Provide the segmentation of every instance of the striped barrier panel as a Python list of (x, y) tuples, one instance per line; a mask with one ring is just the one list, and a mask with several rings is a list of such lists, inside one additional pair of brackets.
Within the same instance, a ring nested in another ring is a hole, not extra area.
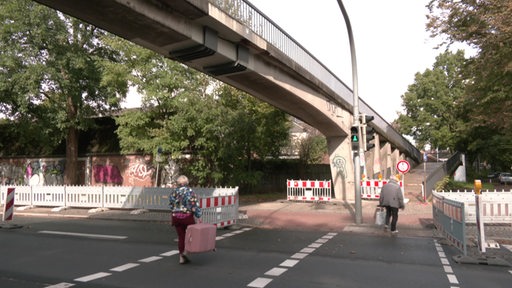
[[(388, 180), (364, 180), (360, 182), (361, 192), (361, 198), (364, 199), (379, 199), (382, 186), (388, 182)], [(402, 194), (404, 194), (404, 190), (403, 181), (398, 182), (401, 188), (402, 192)]]
[(287, 180), (287, 199), (294, 201), (331, 201), (331, 180)]
[(15, 188), (8, 188), (5, 197), (4, 207), (3, 212), (2, 221), (11, 221), (13, 218), (14, 207), (15, 199)]

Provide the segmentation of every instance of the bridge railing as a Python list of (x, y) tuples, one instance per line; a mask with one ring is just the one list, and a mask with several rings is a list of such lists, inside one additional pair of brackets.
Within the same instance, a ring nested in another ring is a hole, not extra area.
[[(0, 204), (4, 204), (7, 193), (7, 188), (11, 187), (15, 188), (14, 206), (43, 207), (82, 208), (100, 208), (136, 210), (140, 209), (156, 211), (169, 211), (168, 203), (168, 197), (170, 193), (170, 188), (125, 186), (6, 186), (0, 185)], [(214, 224), (218, 227), (223, 227), (235, 224), (238, 217), (239, 200), (238, 193), (238, 187), (205, 188), (199, 187), (192, 189), (197, 193), (203, 213), (202, 221), (205, 223)]]
[(431, 194), (435, 189), (436, 183), (443, 179), (446, 175), (450, 175), (462, 162), (464, 157), (462, 153), (456, 152), (446, 161), (439, 167), (427, 176), (425, 185), (424, 190), (426, 193), (425, 197), (428, 199), (432, 196)]
[[(324, 81), (334, 91), (340, 91), (349, 89), (339, 78), (307, 50), (267, 16), (262, 12), (250, 3), (243, 0), (228, 1), (222, 0), (209, 0), (213, 5), (245, 25), (262, 38), (285, 54), (294, 61), (313, 75), (318, 79), (324, 79)], [(325, 79), (334, 79), (337, 81), (330, 81)]]
[[(339, 98), (331, 98), (335, 104), (349, 110), (352, 108), (353, 98), (352, 91), (349, 87), (321, 62), (266, 15), (246, 0), (233, 0), (229, 1), (221, 0), (207, 0), (213, 5), (231, 17), (244, 25), (257, 35), (261, 37), (292, 60), (299, 66), (303, 68), (317, 79), (321, 80), (324, 85), (339, 94)], [(388, 140), (393, 141), (402, 150), (410, 154), (411, 159), (419, 162), (421, 158), (421, 152), (415, 147), (391, 126), (362, 99), (359, 99), (360, 112), (375, 116), (374, 123), (376, 130), (380, 133), (385, 133)]]

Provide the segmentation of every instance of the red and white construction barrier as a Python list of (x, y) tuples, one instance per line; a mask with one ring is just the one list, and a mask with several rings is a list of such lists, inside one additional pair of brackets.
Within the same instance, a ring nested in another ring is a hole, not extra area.
[[(379, 199), (382, 186), (388, 182), (388, 180), (363, 180), (365, 181), (361, 181), (361, 195), (362, 199)], [(403, 181), (398, 182), (401, 188), (402, 192), (403, 195), (404, 192)]]
[(310, 180), (287, 180), (287, 200), (304, 201), (331, 201), (331, 181)]
[(2, 221), (9, 221), (13, 219), (14, 204), (15, 188), (8, 188), (5, 200)]
[(238, 196), (237, 191), (235, 195), (222, 196), (200, 197), (199, 203), (202, 210), (202, 221), (205, 223), (213, 224), (220, 228), (221, 228), (236, 224), (236, 220), (238, 219)]

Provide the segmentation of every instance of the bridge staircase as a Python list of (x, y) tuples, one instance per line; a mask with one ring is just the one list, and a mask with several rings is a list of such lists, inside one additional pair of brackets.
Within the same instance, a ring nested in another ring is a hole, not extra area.
[[(405, 184), (404, 189), (404, 196), (409, 199), (409, 201), (415, 202), (419, 201), (423, 201), (423, 197), (422, 190), (423, 184), (430, 174), (437, 170), (443, 166), (444, 162), (426, 162), (418, 165), (405, 174), (403, 178)], [(427, 193), (427, 201), (430, 193)]]

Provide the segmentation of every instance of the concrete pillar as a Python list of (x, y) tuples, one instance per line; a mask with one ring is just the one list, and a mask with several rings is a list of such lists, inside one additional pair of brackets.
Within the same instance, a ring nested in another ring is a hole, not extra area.
[(375, 150), (373, 149), (369, 150), (364, 153), (365, 157), (364, 156), (366, 172), (365, 172), (361, 174), (362, 178), (364, 173), (366, 179), (373, 179), (374, 171), (374, 162), (375, 164), (374, 158), (374, 154)]
[(392, 155), (391, 146), (389, 142), (386, 142), (383, 146), (382, 144), (381, 152), (381, 156), (383, 160), (382, 171), (381, 171), (383, 179), (389, 179), (392, 173), (393, 167)]
[(375, 141), (375, 146), (373, 150), (373, 165), (372, 174), (368, 174), (371, 176), (371, 179), (378, 179), (378, 176), (381, 171), (382, 167), (382, 163), (381, 159), (382, 159), (380, 151), (381, 149), (380, 140), (380, 136), (377, 134), (375, 134), (375, 138), (374, 143)]
[(331, 168), (331, 173), (333, 182), (332, 185), (334, 189), (334, 198), (338, 200), (349, 201), (355, 201), (353, 160), (351, 148), (350, 137), (327, 137), (327, 144)]

